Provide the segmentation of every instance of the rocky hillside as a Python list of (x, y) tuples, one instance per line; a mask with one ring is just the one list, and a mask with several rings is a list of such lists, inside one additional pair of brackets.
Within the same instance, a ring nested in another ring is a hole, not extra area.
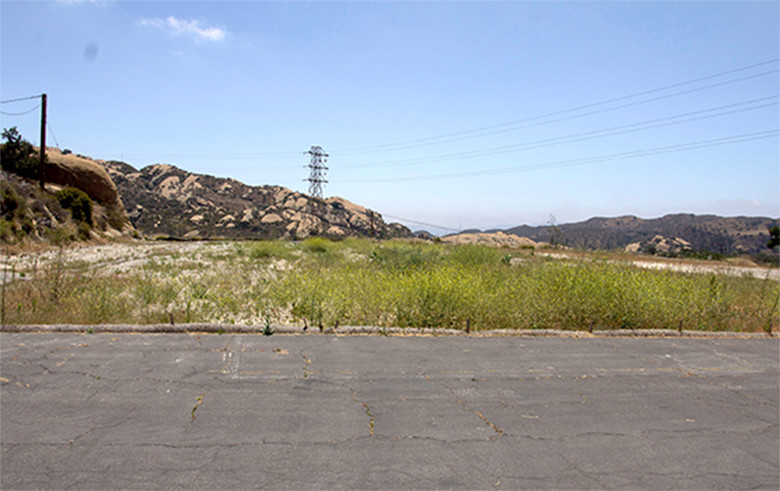
[(318, 199), (278, 186), (250, 186), (235, 180), (190, 173), (171, 165), (157, 164), (138, 170), (123, 162), (100, 161), (116, 184), (130, 219), (134, 226), (148, 236), (169, 236), (187, 238), (208, 238), (213, 237), (259, 239), (282, 238), (300, 239), (310, 236), (322, 236), (336, 238), (348, 236), (374, 236), (378, 238), (408, 237), (413, 234), (401, 224), (385, 223), (380, 214), (340, 198)]
[[(63, 153), (58, 149), (46, 148), (45, 189), (40, 190), (38, 180), (5, 171), (0, 172), (2, 210), (0, 214), (0, 240), (9, 243), (22, 242), (29, 239), (34, 241), (51, 240), (81, 240), (129, 237), (135, 232), (129, 220), (116, 187), (104, 168), (90, 159)], [(81, 193), (81, 205), (75, 206), (73, 200), (78, 198)], [(31, 150), (38, 152), (37, 148), (30, 146)]]
[(593, 218), (583, 222), (540, 227), (520, 226), (505, 230), (505, 232), (539, 241), (553, 241), (574, 247), (590, 249), (623, 249), (631, 244), (653, 245), (653, 241), (656, 236), (662, 236), (668, 240), (682, 240), (686, 247), (696, 250), (724, 254), (768, 252), (766, 245), (770, 238), (768, 228), (778, 224), (778, 220), (766, 217), (723, 217), (711, 215), (673, 214), (655, 219), (643, 219), (633, 216), (626, 216), (611, 218)]

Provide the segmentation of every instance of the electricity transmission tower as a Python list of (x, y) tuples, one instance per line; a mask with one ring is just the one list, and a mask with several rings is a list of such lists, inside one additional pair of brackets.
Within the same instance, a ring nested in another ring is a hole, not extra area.
[(322, 198), (322, 183), (326, 183), (328, 182), (324, 177), (328, 168), (325, 164), (328, 156), (320, 146), (312, 146), (307, 153), (311, 155), (310, 162), (308, 166), (310, 170), (310, 175), (308, 179), (304, 179), (310, 183), (309, 188), (309, 195), (320, 198)]

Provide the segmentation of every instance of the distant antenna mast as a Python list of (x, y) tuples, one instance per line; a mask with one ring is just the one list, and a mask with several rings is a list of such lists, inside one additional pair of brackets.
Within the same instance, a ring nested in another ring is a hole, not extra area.
[(310, 162), (308, 166), (310, 170), (310, 175), (308, 179), (305, 179), (310, 182), (309, 189), (309, 195), (320, 198), (322, 198), (322, 183), (326, 183), (328, 182), (324, 177), (328, 168), (325, 164), (328, 156), (320, 146), (312, 146), (307, 153), (311, 155)]

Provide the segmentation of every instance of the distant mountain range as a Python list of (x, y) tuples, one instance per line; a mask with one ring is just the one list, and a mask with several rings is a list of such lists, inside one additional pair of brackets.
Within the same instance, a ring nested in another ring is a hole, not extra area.
[[(157, 164), (138, 170), (125, 163), (112, 161), (97, 161), (106, 169), (117, 188), (132, 224), (148, 236), (168, 236), (188, 238), (206, 238), (215, 237), (255, 239), (282, 238), (369, 236), (380, 238), (412, 237), (411, 230), (397, 223), (386, 223), (379, 213), (337, 197), (322, 199), (313, 197), (278, 186), (249, 186), (236, 180), (191, 173), (171, 165)], [(769, 228), (778, 225), (778, 218), (758, 217), (723, 217), (711, 215), (673, 214), (655, 219), (643, 219), (633, 216), (609, 218), (592, 218), (583, 222), (540, 226), (520, 226), (502, 230), (507, 234), (530, 239), (536, 242), (557, 243), (575, 248), (612, 250), (616, 249), (649, 250), (661, 245), (681, 244), (694, 250), (725, 254), (768, 252)]]
[(612, 250), (623, 249), (632, 244), (641, 244), (650, 243), (657, 235), (670, 239), (681, 239), (688, 242), (693, 250), (707, 251), (724, 254), (768, 252), (767, 244), (770, 238), (768, 228), (778, 225), (778, 219), (765, 217), (723, 217), (712, 215), (671, 214), (657, 219), (643, 219), (633, 216), (625, 216), (610, 218), (595, 217), (585, 221), (558, 225), (532, 226), (523, 225), (502, 230), (506, 233), (529, 238), (538, 242), (555, 242), (575, 248)]
[[(414, 236), (409, 229), (399, 224), (385, 222), (379, 213), (337, 197), (319, 199), (278, 186), (250, 186), (236, 180), (191, 173), (171, 165), (155, 164), (139, 170), (123, 162), (95, 160), (48, 149), (48, 172), (55, 183), (81, 188), (114, 217), (115, 226), (123, 230), (128, 217), (134, 228), (150, 237), (264, 239), (280, 238), (297, 239), (313, 236), (336, 238), (352, 236), (376, 237), (382, 239)], [(523, 237), (538, 243), (556, 243), (576, 248), (609, 250), (624, 249), (635, 251), (668, 253), (688, 250), (727, 254), (759, 254), (768, 252), (769, 228), (779, 225), (780, 219), (765, 217), (723, 217), (712, 215), (672, 214), (657, 219), (643, 219), (633, 216), (606, 218), (599, 217), (580, 222), (555, 225), (511, 227), (490, 235), (461, 232), (461, 238), (447, 241), (516, 245), (516, 237)], [(45, 214), (31, 219), (33, 223), (44, 227), (52, 218)], [(24, 194), (21, 184), (17, 188)]]

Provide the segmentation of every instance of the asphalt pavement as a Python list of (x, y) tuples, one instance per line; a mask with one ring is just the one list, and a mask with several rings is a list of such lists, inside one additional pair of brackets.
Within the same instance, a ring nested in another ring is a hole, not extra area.
[(4, 333), (0, 335), (0, 487), (4, 489), (314, 489), (522, 489), (711, 489), (780, 488), (780, 343), (778, 339), (445, 337), (290, 335)]

